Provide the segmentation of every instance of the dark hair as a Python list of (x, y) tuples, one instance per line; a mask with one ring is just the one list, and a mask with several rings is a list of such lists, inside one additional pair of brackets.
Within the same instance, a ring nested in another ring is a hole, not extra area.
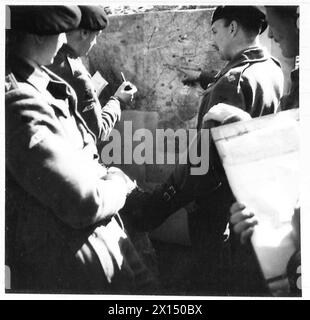
[(261, 27), (257, 25), (255, 25), (251, 23), (246, 23), (240, 19), (238, 18), (233, 18), (229, 17), (231, 18), (223, 18), (225, 22), (224, 21), (224, 26), (227, 27), (232, 21), (236, 21), (239, 25), (240, 24), (243, 29), (249, 34), (257, 35), (260, 34)]
[(266, 9), (271, 9), (279, 18), (284, 19), (297, 19), (298, 17), (297, 10), (298, 6), (266, 6), (265, 5)]
[(211, 23), (213, 24), (216, 20), (220, 19), (224, 19), (226, 26), (230, 24), (233, 20), (237, 22), (247, 31), (256, 35), (257, 35), (265, 30), (267, 26), (267, 24), (264, 13), (261, 12), (257, 7), (253, 6), (218, 6), (213, 14)]

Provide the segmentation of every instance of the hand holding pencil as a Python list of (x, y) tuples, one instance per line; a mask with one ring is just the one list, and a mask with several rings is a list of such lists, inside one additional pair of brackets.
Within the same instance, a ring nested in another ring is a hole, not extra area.
[(134, 85), (130, 82), (126, 80), (124, 75), (121, 71), (123, 82), (117, 90), (114, 95), (116, 97), (123, 103), (126, 104), (130, 101), (132, 101), (134, 97), (134, 95), (137, 91), (137, 89), (135, 85)]

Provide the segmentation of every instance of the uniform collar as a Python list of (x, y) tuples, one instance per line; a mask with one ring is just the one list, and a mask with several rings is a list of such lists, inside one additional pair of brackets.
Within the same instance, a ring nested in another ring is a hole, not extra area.
[[(56, 100), (50, 102), (62, 113), (63, 117), (67, 117), (68, 113), (66, 109), (72, 104), (72, 109), (75, 115), (79, 120), (87, 129), (88, 133), (93, 137), (94, 141), (98, 141), (96, 137), (88, 127), (86, 123), (82, 117), (77, 111), (76, 102), (77, 97), (75, 92), (72, 87), (68, 84), (62, 79), (54, 73), (45, 67), (40, 67), (36, 65), (32, 62), (14, 54), (15, 55), (9, 55), (8, 60), (9, 60), (8, 67), (15, 77), (16, 77), (17, 81), (26, 82), (30, 84), (42, 93), (42, 89), (50, 94), (53, 99), (59, 99), (63, 100), (67, 98), (72, 102), (66, 107), (63, 106), (67, 104), (60, 104), (56, 102)], [(40, 83), (41, 80), (44, 83)]]
[(237, 66), (243, 65), (249, 63), (264, 61), (271, 57), (270, 56), (264, 48), (258, 46), (254, 46), (245, 49), (238, 53), (232, 60), (228, 62), (224, 68), (220, 71), (216, 77), (217, 78), (218, 78), (227, 72), (231, 69)]
[(57, 54), (54, 59), (53, 65), (55, 66), (59, 66), (60, 65), (68, 58), (77, 59), (78, 57), (73, 48), (66, 44), (64, 44), (59, 50), (57, 53)]
[(60, 78), (43, 66), (41, 67), (34, 62), (28, 59), (23, 58), (16, 55), (10, 56), (10, 66), (11, 70), (17, 78), (17, 80), (26, 82), (30, 84), (40, 92), (44, 92), (48, 91), (57, 99), (65, 99), (70, 95), (70, 91), (67, 84)]
[[(42, 68), (37, 65), (36, 67), (34, 64), (33, 68), (34, 66), (33, 72), (28, 76), (27, 81), (29, 83), (39, 90), (41, 92), (46, 90), (49, 84), (50, 80), (50, 78)], [(28, 62), (31, 66), (31, 62), (26, 60), (26, 62)]]
[(269, 56), (265, 49), (261, 47), (255, 46), (247, 48), (244, 50), (243, 50), (235, 56), (232, 60), (233, 62), (236, 61), (244, 61), (248, 62), (255, 61), (266, 60)]
[(53, 96), (57, 99), (65, 99), (71, 96), (72, 95), (74, 90), (62, 79), (45, 67), (41, 67), (45, 72), (49, 78), (49, 82), (47, 88), (49, 92), (51, 92)]
[(71, 58), (75, 58), (73, 59), (79, 58), (78, 54), (76, 52), (72, 47), (67, 44), (63, 44), (63, 45), (59, 51), (59, 52), (65, 56), (67, 56)]
[(49, 77), (39, 65), (32, 61), (26, 58), (17, 56), (18, 55), (14, 55), (10, 57), (10, 67), (12, 71), (17, 77), (17, 78), (27, 82), (37, 89), (39, 91), (45, 91), (49, 83), (50, 79)]

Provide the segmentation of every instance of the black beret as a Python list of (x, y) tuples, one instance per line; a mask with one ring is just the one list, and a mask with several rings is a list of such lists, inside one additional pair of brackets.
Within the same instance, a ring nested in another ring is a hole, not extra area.
[(81, 10), (82, 16), (81, 21), (79, 27), (88, 30), (97, 31), (102, 30), (106, 28), (108, 24), (108, 18), (103, 6), (79, 6), (80, 10)]
[(39, 35), (54, 35), (73, 30), (77, 28), (81, 19), (81, 13), (78, 6), (9, 6), (11, 15), (11, 29)]
[(235, 20), (239, 21), (241, 25), (247, 29), (256, 31), (261, 34), (267, 27), (267, 23), (266, 18), (264, 13), (254, 6), (218, 6), (214, 12), (212, 18), (211, 25), (217, 20), (222, 19), (226, 19)]

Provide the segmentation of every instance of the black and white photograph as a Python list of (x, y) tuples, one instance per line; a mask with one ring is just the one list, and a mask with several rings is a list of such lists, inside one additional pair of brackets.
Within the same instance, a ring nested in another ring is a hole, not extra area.
[(1, 111), (1, 184), (1, 200), (4, 271), (3, 293), (6, 299), (36, 296), (67, 296), (114, 297), (187, 298), (284, 298), (301, 299), (309, 297), (310, 283), (304, 275), (308, 245), (305, 239), (308, 208), (305, 203), (310, 191), (310, 172), (306, 171), (308, 140), (310, 113), (308, 106), (310, 69), (304, 62), (308, 59), (302, 21), (307, 24), (308, 5), (302, 2), (258, 1), (254, 3), (206, 1), (196, 3), (114, 2), (43, 1), (29, 2), (16, 1), (2, 5), (5, 14), (2, 64), (5, 72), (4, 107)]

